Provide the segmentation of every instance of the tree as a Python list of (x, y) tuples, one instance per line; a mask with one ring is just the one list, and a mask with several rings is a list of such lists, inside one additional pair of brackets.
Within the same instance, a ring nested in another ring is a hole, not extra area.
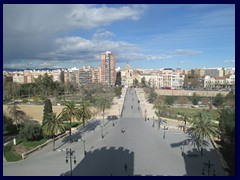
[(138, 86), (139, 84), (139, 82), (135, 77), (133, 81), (133, 86)]
[(116, 80), (115, 86), (116, 85), (121, 86), (121, 71), (119, 71), (118, 73), (117, 71)]
[(203, 155), (204, 140), (206, 139), (210, 139), (213, 135), (214, 136), (218, 135), (218, 124), (217, 124), (211, 120), (210, 119), (209, 115), (203, 112), (199, 112), (196, 116), (195, 115), (193, 119), (191, 122), (191, 126), (188, 130), (188, 132), (192, 137), (193, 139), (196, 138), (200, 144), (199, 144), (201, 148), (201, 155)]
[(194, 91), (192, 98), (192, 104), (194, 105), (198, 105), (199, 98), (195, 92)]
[(165, 99), (165, 103), (168, 105), (173, 105), (174, 101), (174, 98), (171, 96), (166, 96)]
[(4, 113), (3, 116), (3, 131), (9, 131), (7, 132), (11, 134), (16, 132), (16, 127), (13, 123), (13, 119), (12, 118), (8, 116)]
[(209, 105), (210, 99), (207, 97), (205, 97), (201, 99), (201, 102), (205, 105)]
[(120, 97), (122, 93), (122, 91), (121, 93), (122, 88), (123, 87), (119, 86), (114, 88), (114, 92), (117, 97)]
[(31, 141), (38, 140), (42, 138), (42, 130), (41, 125), (36, 122), (32, 121), (28, 121), (23, 124), (23, 127), (20, 128), (20, 132), (19, 133), (21, 138), (28, 140), (26, 141)]
[(63, 121), (63, 117), (61, 113), (57, 116), (56, 117), (56, 113), (50, 113), (46, 116), (50, 116), (45, 120), (45, 124), (43, 126), (43, 133), (48, 136), (53, 137), (53, 152), (55, 149), (55, 138), (57, 134), (65, 132), (65, 126)]
[[(163, 101), (159, 101), (161, 100), (158, 101), (154, 104), (153, 109), (155, 109), (155, 113), (158, 118), (160, 121), (160, 118), (162, 114), (162, 113), (166, 108), (165, 103), (164, 105)], [(159, 120), (159, 125), (158, 127), (160, 130), (160, 123), (161, 123)]]
[(166, 108), (165, 104), (161, 101), (158, 101), (154, 104), (153, 109), (155, 109), (155, 113), (158, 118), (160, 118), (160, 117), (162, 113)]
[(52, 108), (52, 104), (50, 99), (47, 99), (43, 102), (45, 103), (43, 111), (43, 118), (42, 127), (45, 123), (46, 120), (47, 122), (47, 118), (51, 116), (48, 116), (49, 112), (51, 114), (53, 112)]
[(69, 90), (72, 95), (75, 96), (75, 93), (77, 90), (76, 86), (78, 85), (71, 83), (69, 87)]
[(235, 94), (234, 90), (232, 90), (227, 94), (226, 99), (226, 104), (231, 107), (234, 108), (235, 108)]
[(42, 85), (44, 88), (45, 92), (45, 96), (48, 97), (49, 94), (53, 94), (53, 91), (55, 87), (55, 82), (53, 82), (53, 77), (51, 74), (50, 76), (46, 73), (45, 73), (42, 79)]
[(152, 103), (156, 100), (157, 96), (157, 92), (156, 94), (152, 88), (151, 90), (148, 97), (148, 102), (150, 103)]
[(141, 79), (141, 83), (145, 88), (146, 84), (146, 79), (147, 78), (143, 77)]
[(185, 96), (179, 96), (176, 101), (180, 104), (183, 105), (183, 104), (187, 104), (188, 100), (189, 99)]
[(212, 104), (218, 108), (222, 107), (224, 102), (224, 98), (221, 93), (218, 93), (213, 99), (213, 103)]
[(85, 127), (85, 121), (90, 119), (92, 117), (92, 113), (90, 109), (89, 110), (89, 105), (87, 103), (83, 102), (82, 103), (81, 101), (80, 106), (77, 112), (77, 119), (82, 120), (84, 129)]
[(186, 131), (186, 124), (189, 120), (189, 115), (187, 113), (183, 113), (179, 112), (178, 114), (180, 115), (180, 120), (183, 121), (184, 121), (184, 125), (183, 130), (185, 134)]
[(224, 141), (227, 141), (234, 145), (235, 141), (235, 109), (229, 108), (223, 108), (225, 109), (220, 109), (222, 110), (218, 113), (220, 114), (219, 121), (219, 125), (221, 133), (221, 136)]
[(26, 113), (20, 110), (18, 109), (20, 109), (17, 102), (14, 102), (8, 106), (8, 109), (10, 114), (13, 118), (13, 122), (16, 124), (17, 130), (19, 129), (19, 125), (21, 125), (26, 119)]
[(62, 113), (64, 117), (69, 119), (70, 125), (69, 138), (70, 136), (70, 142), (72, 142), (71, 131), (71, 124), (74, 119), (77, 115), (77, 111), (78, 111), (74, 102), (75, 101), (67, 101), (65, 105), (67, 106), (63, 108)]
[(102, 111), (103, 113), (103, 125), (104, 123), (104, 118), (105, 110), (110, 108), (111, 106), (111, 100), (107, 97), (102, 97), (98, 99), (97, 105), (98, 109)]
[(184, 87), (191, 88), (199, 87), (201, 85), (200, 81), (199, 81), (197, 76), (195, 74), (195, 76), (188, 74), (190, 75), (186, 75), (184, 79)]

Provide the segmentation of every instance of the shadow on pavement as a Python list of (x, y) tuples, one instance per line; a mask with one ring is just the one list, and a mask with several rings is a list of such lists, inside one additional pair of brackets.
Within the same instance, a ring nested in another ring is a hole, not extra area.
[[(222, 167), (220, 160), (219, 160), (215, 150), (213, 149), (208, 150), (204, 149), (203, 151), (203, 155), (201, 157), (201, 153), (198, 149), (194, 148), (191, 150), (189, 150), (183, 153), (182, 155), (184, 159), (186, 171), (186, 175), (189, 176), (202, 176), (203, 169), (204, 167), (204, 175), (207, 176), (209, 172), (209, 176), (215, 176), (213, 175), (220, 176), (226, 176), (226, 173)], [(204, 164), (208, 163), (209, 159), (212, 165), (213, 166), (209, 166), (205, 165)]]
[[(76, 165), (72, 172), (73, 176), (133, 176), (134, 172), (134, 153), (128, 150), (121, 147), (119, 148), (109, 147), (111, 148), (102, 147), (104, 148), (98, 149), (88, 153), (84, 159)], [(69, 176), (70, 172), (68, 170), (68, 172), (61, 174), (61, 176)], [(126, 162), (126, 167), (125, 165)]]
[[(85, 127), (85, 128), (82, 126), (78, 128), (77, 127), (77, 132), (73, 132), (73, 129), (72, 131), (72, 135), (71, 137), (73, 142), (75, 142), (82, 138), (82, 136), (84, 132), (95, 131), (95, 128), (101, 124), (100, 121), (96, 120), (95, 121), (91, 121), (86, 124)], [(65, 136), (62, 140), (62, 144), (57, 147), (56, 149), (57, 149), (64, 145), (65, 144), (70, 142), (70, 139), (69, 134)]]
[[(186, 176), (202, 176), (202, 170), (204, 167), (204, 163), (206, 163), (210, 160), (214, 165), (215, 173), (216, 176), (226, 176), (226, 173), (223, 168), (216, 151), (211, 145), (208, 141), (204, 140), (203, 143), (203, 153), (201, 156), (201, 149), (199, 145), (197, 140), (189, 138), (188, 138), (183, 141), (181, 141), (176, 143), (172, 143), (169, 145), (173, 148), (180, 148), (180, 152), (184, 160), (185, 164), (186, 172)], [(210, 176), (214, 175), (213, 170), (213, 166), (212, 169), (210, 167), (209, 171), (211, 171)], [(206, 166), (205, 170), (207, 168), (207, 175), (208, 173), (208, 168)]]

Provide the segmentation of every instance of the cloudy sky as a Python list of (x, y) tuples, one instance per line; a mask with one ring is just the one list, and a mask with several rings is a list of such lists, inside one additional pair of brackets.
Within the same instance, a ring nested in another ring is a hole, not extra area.
[(81, 67), (84, 65), (90, 65), (96, 67), (100, 66), (100, 54), (108, 50), (116, 55), (116, 66), (124, 67), (128, 61), (132, 68), (182, 68), (225, 67), (235, 67), (235, 5), (219, 5), (215, 4), (187, 5), (169, 5), (165, 4), (143, 5), (112, 5), (108, 4), (104, 5), (73, 5), (49, 5), (32, 5), (20, 4), (18, 5), (3, 5), (3, 67), (20, 68), (37, 68), (50, 67), (59, 68)]

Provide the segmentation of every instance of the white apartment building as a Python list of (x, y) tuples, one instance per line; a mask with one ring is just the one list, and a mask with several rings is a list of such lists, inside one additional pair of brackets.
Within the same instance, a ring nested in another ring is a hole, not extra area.
[(235, 74), (235, 68), (225, 68), (225, 75), (230, 75)]
[(149, 85), (157, 89), (182, 89), (184, 81), (184, 76), (181, 76), (180, 73), (168, 70), (166, 71), (162, 71), (162, 73), (146, 76), (145, 77), (147, 82), (149, 82)]
[(22, 84), (24, 83), (24, 79), (23, 72), (16, 72), (18, 73), (14, 73), (13, 78), (13, 82), (19, 83)]
[(55, 70), (53, 70), (48, 73), (48, 75), (53, 77), (53, 81), (56, 82), (60, 82), (61, 80), (61, 72), (63, 72), (59, 69)]
[(231, 75), (229, 78), (223, 77), (215, 77), (205, 76), (204, 81), (204, 88), (208, 88), (212, 89), (213, 88), (230, 87), (235, 86), (235, 75)]
[(226, 83), (231, 85), (235, 85), (235, 74), (232, 74), (232, 76), (231, 74), (229, 78), (226, 78)]

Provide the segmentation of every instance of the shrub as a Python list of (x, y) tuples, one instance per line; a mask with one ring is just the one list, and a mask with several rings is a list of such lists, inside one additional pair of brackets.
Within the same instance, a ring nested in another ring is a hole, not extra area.
[(23, 124), (23, 127), (21, 127), (20, 132), (20, 137), (28, 141), (32, 141), (41, 139), (42, 137), (42, 129), (41, 125), (35, 122), (31, 121), (27, 121), (27, 122)]
[[(72, 128), (79, 126), (81, 123), (82, 122), (72, 122), (71, 125)], [(65, 129), (68, 130), (70, 129), (70, 123), (68, 122), (66, 123), (65, 124)]]
[(165, 99), (165, 103), (168, 105), (173, 105), (174, 101), (174, 97), (170, 96), (166, 96)]
[(153, 92), (155, 91), (153, 90), (152, 89), (148, 97), (148, 101), (149, 103), (153, 103), (156, 99), (157, 97), (157, 93)]
[(192, 98), (192, 104), (194, 105), (198, 105), (199, 98), (195, 92), (194, 91)]
[(13, 123), (13, 122), (12, 118), (4, 114), (3, 115), (4, 122), (3, 126), (3, 130), (8, 132), (8, 134), (13, 134), (17, 132), (17, 128), (16, 127)]

